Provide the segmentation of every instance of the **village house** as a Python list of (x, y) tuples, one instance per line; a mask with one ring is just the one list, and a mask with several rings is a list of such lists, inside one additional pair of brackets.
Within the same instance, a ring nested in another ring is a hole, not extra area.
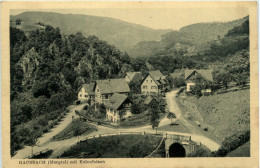
[[(196, 76), (200, 76), (204, 79), (208, 81), (213, 81), (213, 76), (212, 72), (214, 72), (210, 69), (211, 70), (197, 70), (195, 69), (191, 70), (187, 70), (186, 68), (185, 73), (186, 87), (186, 91), (189, 92), (190, 92), (192, 87), (196, 85), (195, 80), (198, 77)], [(207, 90), (202, 90), (202, 92), (211, 92), (211, 89), (205, 89)]]
[(160, 95), (164, 92), (166, 88), (168, 83), (165, 76), (158, 70), (156, 71), (150, 71), (144, 78), (141, 84), (141, 93), (144, 95)]
[(88, 84), (84, 84), (79, 88), (78, 93), (78, 101), (79, 99), (81, 103), (86, 102), (89, 100), (91, 101), (91, 105), (93, 103), (95, 99), (95, 95), (94, 88), (95, 83), (92, 83)]
[(95, 103), (100, 103), (100, 104), (104, 103), (115, 93), (125, 94), (127, 97), (128, 93), (129, 95), (130, 89), (125, 79), (106, 79), (104, 80), (96, 80), (94, 88), (95, 94)]
[(114, 123), (118, 123), (121, 119), (126, 118), (132, 115), (131, 110), (131, 106), (132, 102), (128, 97), (127, 95), (115, 93), (108, 99), (108, 101), (104, 104), (106, 108), (106, 117), (110, 122)]
[(142, 81), (142, 76), (141, 72), (127, 72), (124, 77), (124, 79), (128, 82), (126, 83), (130, 83), (132, 81), (137, 82)]

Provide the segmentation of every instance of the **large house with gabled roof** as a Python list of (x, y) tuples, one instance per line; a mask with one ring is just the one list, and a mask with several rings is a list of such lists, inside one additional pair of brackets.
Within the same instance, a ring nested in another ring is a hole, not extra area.
[(88, 100), (92, 101), (90, 102), (93, 103), (95, 99), (95, 95), (94, 88), (95, 83), (92, 83), (88, 84), (84, 84), (79, 88), (78, 93), (78, 100), (80, 100), (82, 102), (87, 102)]
[(95, 94), (95, 103), (101, 103), (99, 104), (105, 103), (114, 93), (125, 94), (123, 95), (128, 95), (130, 91), (130, 89), (126, 81), (122, 78), (123, 79), (110, 79), (100, 80), (96, 80), (94, 88)]
[(117, 123), (122, 119), (128, 117), (132, 115), (131, 110), (131, 106), (132, 102), (128, 97), (127, 95), (123, 94), (114, 93), (105, 103), (106, 111), (106, 118), (113, 123)]
[[(192, 90), (190, 89), (196, 85), (195, 79), (199, 76), (208, 81), (213, 81), (213, 71), (212, 69), (204, 70), (199, 70), (195, 69), (191, 70), (186, 69), (185, 72), (186, 87), (186, 91), (189, 92)], [(212, 92), (210, 91), (212, 90), (208, 91), (208, 92)]]
[(144, 95), (159, 95), (163, 93), (166, 88), (168, 84), (168, 81), (166, 80), (166, 76), (165, 76), (158, 70), (154, 71), (152, 71), (148, 72), (146, 76), (143, 79), (141, 85), (141, 93)]

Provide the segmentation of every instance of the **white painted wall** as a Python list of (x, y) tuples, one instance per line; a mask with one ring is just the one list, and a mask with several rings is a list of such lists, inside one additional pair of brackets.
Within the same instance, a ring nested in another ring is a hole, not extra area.
[(155, 94), (158, 94), (158, 87), (154, 80), (153, 79), (149, 74), (143, 82), (141, 86), (141, 93), (145, 95), (150, 95), (151, 93)]

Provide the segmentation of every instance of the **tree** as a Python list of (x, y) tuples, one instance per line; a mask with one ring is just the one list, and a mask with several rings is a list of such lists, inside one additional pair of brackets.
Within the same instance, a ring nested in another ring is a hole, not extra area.
[(102, 118), (104, 118), (106, 115), (106, 108), (104, 104), (100, 104), (99, 107), (99, 112)]
[(125, 53), (120, 55), (122, 56), (120, 57), (122, 62), (125, 63), (129, 64), (130, 62), (130, 58), (127, 52), (123, 52)]
[(140, 57), (133, 59), (131, 63), (134, 70), (135, 71), (147, 71), (148, 69), (146, 65), (145, 60), (144, 58), (138, 58)]
[(243, 85), (241, 86), (245, 86), (248, 81), (248, 80), (250, 76), (250, 65), (249, 54), (248, 50), (242, 50), (240, 51), (235, 53), (234, 55), (228, 62), (225, 66), (225, 69), (230, 73), (228, 74), (232, 74), (232, 78), (236, 83), (238, 86)]
[(131, 82), (130, 80), (129, 86), (132, 93), (139, 94), (141, 93), (141, 80), (132, 80)]
[(34, 146), (38, 146), (39, 144), (38, 138), (36, 137), (35, 133), (29, 133), (31, 134), (31, 138), (27, 139), (26, 144), (29, 146), (31, 146), (31, 157), (33, 157), (33, 148)]
[(16, 20), (16, 25), (20, 25), (22, 21), (23, 20), (19, 18), (17, 19)]
[(177, 77), (172, 79), (172, 84), (171, 82), (172, 86), (173, 86), (177, 88), (184, 86), (185, 86), (185, 81), (184, 77)]
[(119, 111), (120, 120), (124, 118), (122, 117), (126, 114), (126, 110), (124, 109)]
[(223, 85), (227, 90), (228, 88), (228, 83), (231, 82), (231, 76), (228, 72), (224, 71), (220, 72), (219, 72), (214, 75), (214, 78), (215, 82), (219, 85)]
[[(151, 115), (150, 122), (152, 126), (153, 129), (158, 127), (160, 122), (159, 118), (160, 119), (159, 111), (160, 113), (158, 103), (156, 101), (152, 101), (150, 104), (150, 110), (149, 108)], [(157, 128), (156, 130), (156, 135), (157, 133)]]
[(177, 117), (176, 116), (174, 113), (170, 112), (169, 112), (167, 116), (168, 119), (171, 119), (171, 126), (172, 124), (172, 119)]
[(131, 108), (131, 113), (136, 114), (142, 113), (141, 112), (140, 104), (132, 103)]

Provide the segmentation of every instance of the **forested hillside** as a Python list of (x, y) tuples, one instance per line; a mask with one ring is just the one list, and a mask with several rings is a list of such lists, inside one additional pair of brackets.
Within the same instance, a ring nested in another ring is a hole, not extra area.
[(178, 31), (172, 31), (165, 34), (161, 36), (161, 41), (144, 41), (137, 43), (134, 47), (129, 53), (132, 57), (138, 57), (142, 56), (145, 57), (149, 57), (155, 55), (170, 55), (168, 54), (176, 55), (181, 54), (185, 56), (190, 56), (200, 54), (209, 48), (212, 41), (220, 39), (224, 37), (228, 32), (228, 31), (237, 26), (239, 26), (248, 19), (248, 16), (234, 21), (223, 23), (219, 22), (213, 23), (199, 23), (186, 26), (182, 28)]
[(185, 56), (185, 52), (184, 47), (192, 46), (194, 42), (181, 36), (179, 32), (175, 32), (163, 36), (161, 41), (142, 42), (150, 49), (143, 51), (137, 50), (140, 54), (152, 52), (151, 57), (143, 57), (131, 58), (127, 52), (123, 52), (111, 45), (95, 36), (85, 36), (79, 32), (72, 34), (63, 34), (59, 28), (55, 28), (44, 23), (39, 23), (36, 25), (37, 29), (28, 31), (26, 36), (21, 26), (10, 27), (10, 41), (11, 101), (11, 144), (12, 154), (24, 145), (33, 145), (34, 139), (46, 132), (55, 125), (67, 106), (71, 104), (76, 98), (76, 94), (77, 90), (81, 84), (90, 82), (97, 79), (114, 78), (122, 77), (125, 72), (132, 71), (140, 71), (144, 74), (150, 70), (161, 70), (165, 76), (177, 69), (186, 68), (193, 69), (214, 68), (214, 79), (219, 86), (224, 84), (227, 88), (230, 81), (234, 82), (238, 85), (245, 85), (248, 83), (250, 71), (249, 50), (249, 22), (247, 18), (243, 18), (246, 19), (238, 25), (229, 30), (219, 38), (210, 42), (204, 52), (191, 57)]
[[(238, 81), (242, 78), (246, 79), (249, 78), (249, 23), (248, 19), (239, 26), (237, 26), (227, 32), (224, 37), (217, 40), (212, 41), (209, 46), (202, 54), (198, 54), (194, 56), (190, 57), (186, 57), (180, 52), (161, 55), (153, 55), (150, 57), (146, 58), (148, 63), (150, 64), (152, 68), (162, 70), (160, 71), (166, 74), (173, 72), (175, 68), (176, 69), (186, 68), (191, 69), (208, 69), (208, 68), (216, 70), (216, 76), (220, 75), (219, 78), (230, 78), (225, 80), (231, 80), (232, 75), (232, 79)], [(221, 72), (221, 73), (217, 75), (217, 72)]]
[(13, 23), (18, 19), (22, 19), (21, 25), (17, 26), (27, 32), (34, 29), (40, 27), (35, 24), (40, 22), (49, 25), (60, 28), (61, 32), (65, 34), (74, 34), (79, 31), (86, 37), (94, 35), (107, 42), (114, 45), (118, 48), (123, 51), (127, 51), (134, 46), (137, 42), (144, 41), (156, 40), (160, 40), (161, 35), (172, 30), (156, 30), (143, 26), (135, 24), (122, 21), (121, 20), (104, 17), (86, 15), (72, 14), (62, 14), (47, 12), (24, 12), (24, 13), (10, 17)]
[(77, 90), (81, 84), (97, 79), (109, 78), (115, 77), (131, 69), (130, 59), (127, 53), (121, 53), (119, 50), (94, 36), (85, 37), (80, 33), (65, 35), (61, 34), (60, 29), (49, 26), (45, 26), (43, 30), (38, 30), (30, 32), (29, 36), (25, 36), (25, 33), (19, 29), (10, 27), (11, 77), (11, 124), (12, 152), (23, 146), (22, 142), (27, 145), (31, 143), (32, 138), (31, 135), (40, 136), (43, 132), (47, 131), (45, 127), (48, 125), (51, 120), (55, 120), (65, 109), (70, 104), (76, 99), (76, 94)]

